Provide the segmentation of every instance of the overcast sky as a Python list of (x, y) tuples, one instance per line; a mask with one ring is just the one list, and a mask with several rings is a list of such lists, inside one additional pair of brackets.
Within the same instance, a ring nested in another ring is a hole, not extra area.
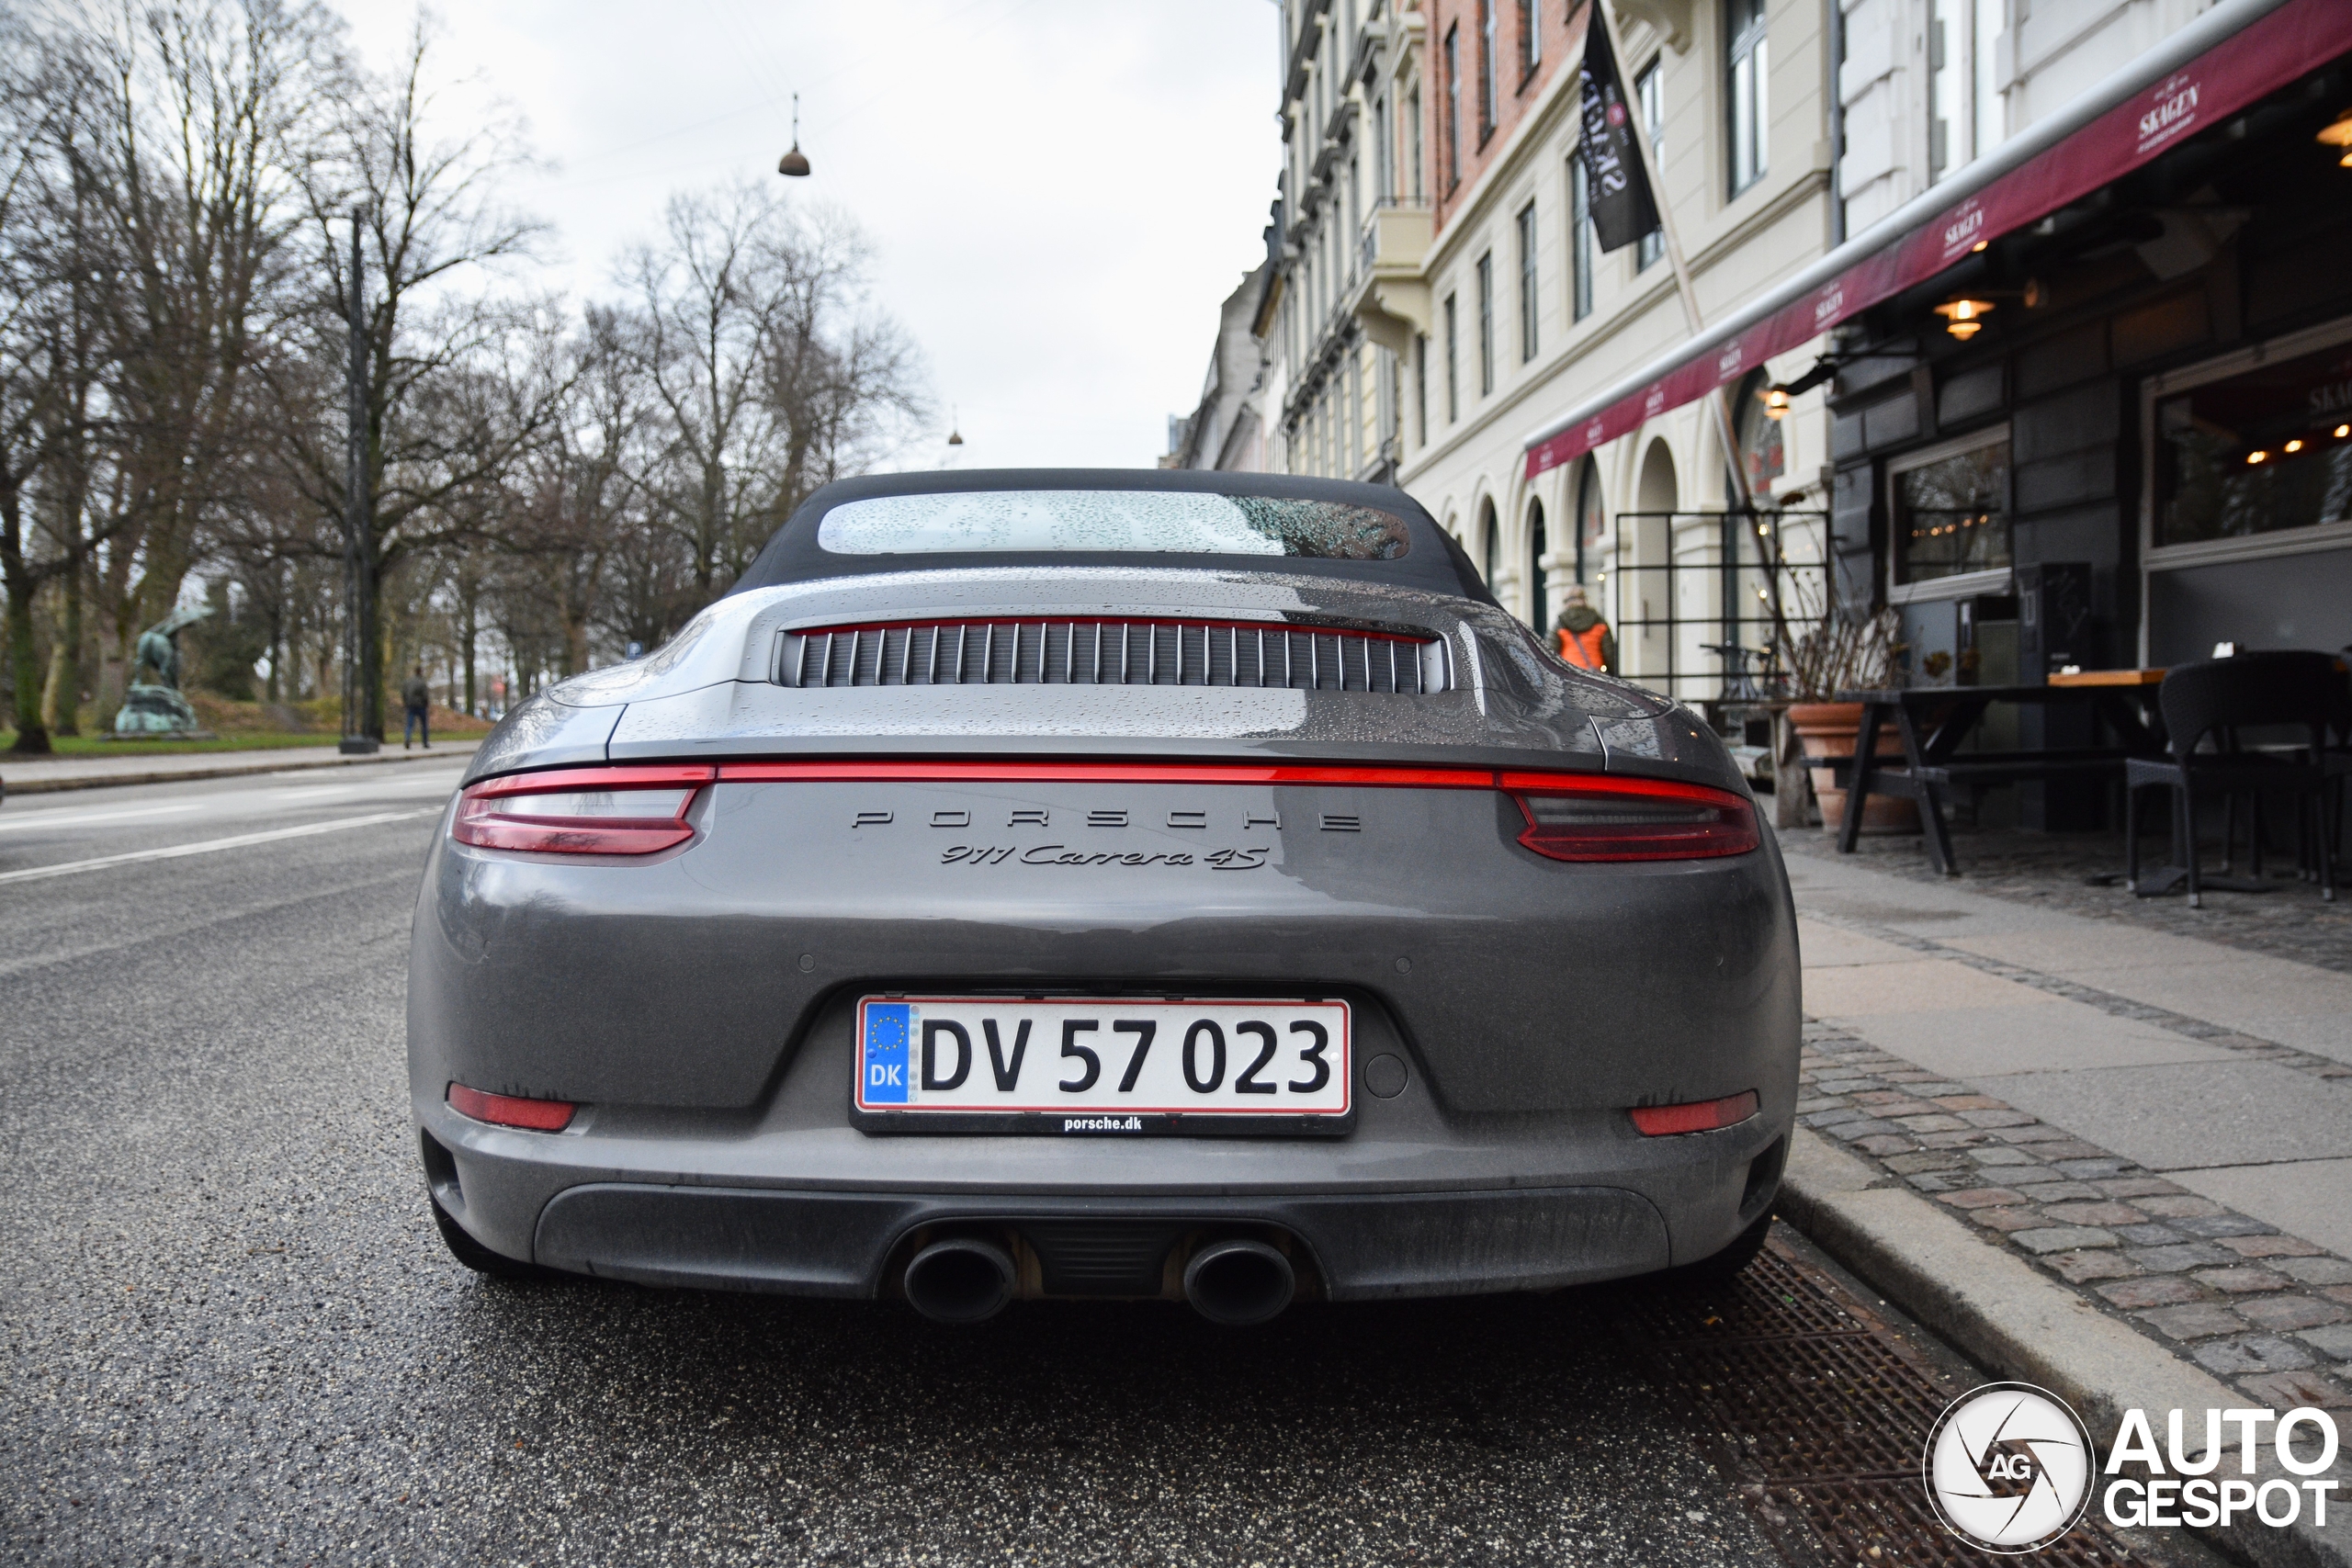
[[(952, 404), (965, 438), (958, 467), (1060, 464), (1148, 466), (1164, 448), (1167, 414), (1192, 409), (1209, 359), (1219, 303), (1258, 261), (1279, 166), (1277, 5), (1268, 0), (473, 0), (442, 9), (444, 70), (474, 76), (522, 112), (552, 172), (517, 184), (516, 197), (555, 226), (548, 281), (578, 294), (609, 294), (612, 261), (626, 243), (652, 237), (671, 192), (751, 177), (784, 186), (774, 166), (790, 140), (790, 94), (802, 94), (801, 144), (815, 171), (790, 194), (840, 204), (862, 223), (879, 253), (876, 297), (922, 347), (944, 419)], [(396, 4), (338, 0), (361, 51), (379, 69), (396, 53), (414, 14)], [(905, 466), (927, 466), (949, 456), (942, 445), (909, 453)]]

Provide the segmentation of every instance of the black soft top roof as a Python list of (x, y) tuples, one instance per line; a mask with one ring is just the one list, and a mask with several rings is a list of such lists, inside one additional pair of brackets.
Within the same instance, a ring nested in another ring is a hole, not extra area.
[[(773, 536), (730, 592), (831, 578), (958, 568), (1000, 568), (1011, 566), (1185, 567), (1339, 579), (1409, 587), (1494, 604), (1490, 591), (1458, 543), (1402, 490), (1391, 487), (1285, 475), (1202, 470), (1032, 468), (878, 475), (837, 481), (815, 491)], [(1401, 558), (1357, 560), (1287, 556), (1135, 551), (1004, 551), (855, 555), (830, 552), (819, 544), (819, 526), (826, 513), (844, 502), (882, 496), (1054, 489), (1177, 491), (1328, 502), (1384, 511), (1404, 521), (1412, 547)]]

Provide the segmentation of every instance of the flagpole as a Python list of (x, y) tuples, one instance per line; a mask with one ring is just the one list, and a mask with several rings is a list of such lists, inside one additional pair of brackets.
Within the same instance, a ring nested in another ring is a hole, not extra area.
[[(1627, 116), (1631, 138), (1639, 154), (1658, 217), (1665, 252), (1671, 266), (1689, 328), (1694, 335), (1704, 329), (1705, 322), (1692, 284), (1643, 116), (1636, 112)], [(1730, 486), (1742, 511), (1754, 514), (1754, 499), (1733, 431), (1728, 391), (1719, 385), (1710, 398)], [(1603, 28), (1612, 62), (1619, 73), (1623, 72), (1623, 58), (1606, 0), (1594, 0), (1594, 19)]]

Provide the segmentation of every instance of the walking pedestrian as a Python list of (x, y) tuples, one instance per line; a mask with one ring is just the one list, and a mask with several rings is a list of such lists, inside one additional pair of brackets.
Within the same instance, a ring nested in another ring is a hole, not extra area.
[(402, 683), (401, 694), (405, 713), (403, 749), (408, 750), (412, 737), (421, 736), (424, 749), (430, 750), (429, 712), (431, 691), (421, 664), (414, 667), (412, 676)]
[(1555, 637), (1559, 658), (1574, 666), (1600, 672), (1614, 671), (1618, 652), (1615, 637), (1607, 622), (1589, 605), (1586, 590), (1580, 583), (1566, 589), (1564, 607), (1555, 623)]

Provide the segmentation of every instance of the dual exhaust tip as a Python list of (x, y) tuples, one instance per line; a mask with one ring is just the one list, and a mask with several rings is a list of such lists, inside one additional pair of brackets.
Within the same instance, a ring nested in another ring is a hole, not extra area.
[[(977, 1236), (953, 1236), (926, 1245), (908, 1264), (901, 1280), (907, 1301), (923, 1316), (943, 1324), (973, 1325), (993, 1316), (1013, 1298), (1018, 1281), (1014, 1259), (1001, 1246)], [(1255, 1239), (1226, 1238), (1203, 1245), (1187, 1261), (1182, 1277), (1185, 1299), (1204, 1317), (1222, 1325), (1247, 1326), (1267, 1322), (1283, 1311), (1294, 1297), (1297, 1280), (1290, 1261), (1277, 1249)]]

